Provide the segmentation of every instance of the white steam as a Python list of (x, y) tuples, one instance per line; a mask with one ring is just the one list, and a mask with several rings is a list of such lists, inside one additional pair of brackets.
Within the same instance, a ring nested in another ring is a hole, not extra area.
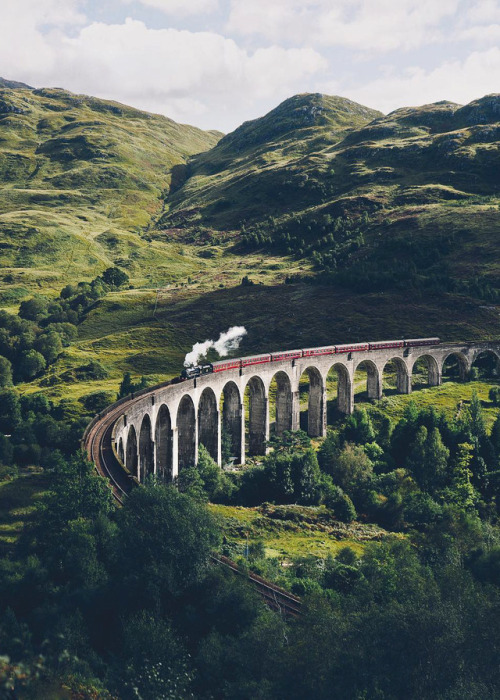
[(221, 333), (217, 341), (209, 340), (195, 344), (192, 349), (186, 356), (184, 362), (184, 367), (189, 367), (198, 364), (199, 360), (204, 357), (210, 349), (214, 348), (221, 358), (227, 356), (229, 352), (238, 348), (242, 339), (247, 333), (245, 327), (241, 326), (235, 326), (228, 329), (225, 333)]

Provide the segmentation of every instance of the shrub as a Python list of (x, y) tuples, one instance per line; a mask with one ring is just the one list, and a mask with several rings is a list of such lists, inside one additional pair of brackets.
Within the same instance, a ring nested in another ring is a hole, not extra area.
[(489, 398), (492, 403), (496, 406), (500, 406), (500, 386), (496, 386), (489, 389)]

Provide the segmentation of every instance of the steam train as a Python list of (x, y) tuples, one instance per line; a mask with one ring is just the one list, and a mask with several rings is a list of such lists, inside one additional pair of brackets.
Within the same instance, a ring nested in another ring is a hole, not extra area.
[(189, 379), (213, 373), (242, 368), (253, 365), (298, 359), (304, 357), (312, 357), (337, 354), (347, 354), (360, 351), (372, 351), (386, 349), (408, 348), (434, 345), (439, 344), (440, 340), (437, 336), (432, 338), (421, 338), (401, 340), (394, 340), (319, 347), (307, 349), (284, 351), (235, 359), (224, 360), (186, 368), (181, 373), (181, 379)]

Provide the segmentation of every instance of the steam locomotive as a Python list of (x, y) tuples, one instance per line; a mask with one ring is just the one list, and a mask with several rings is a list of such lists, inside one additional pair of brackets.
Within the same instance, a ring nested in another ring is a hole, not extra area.
[(299, 350), (284, 351), (228, 360), (224, 360), (186, 368), (181, 373), (181, 378), (190, 379), (208, 374), (234, 369), (239, 369), (248, 366), (280, 361), (292, 360), (304, 357), (311, 357), (338, 354), (347, 354), (360, 351), (372, 351), (386, 349), (406, 348), (437, 345), (441, 341), (437, 336), (432, 338), (421, 338), (402, 340), (394, 340), (319, 347)]

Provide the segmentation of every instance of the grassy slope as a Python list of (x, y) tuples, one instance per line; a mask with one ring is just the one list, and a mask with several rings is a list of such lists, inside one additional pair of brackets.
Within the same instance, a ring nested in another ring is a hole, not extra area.
[[(383, 266), (389, 270), (406, 264), (422, 275), (447, 275), (461, 280), (483, 275), (496, 286), (500, 285), (499, 257), (494, 255), (499, 245), (498, 209), (500, 189), (499, 127), (500, 95), (489, 96), (463, 107), (447, 103), (400, 109), (384, 117), (345, 100), (315, 95), (295, 96), (262, 119), (241, 126), (210, 151), (191, 160), (185, 184), (167, 199), (167, 210), (158, 225), (194, 241), (204, 227), (222, 231), (229, 237), (244, 222), (248, 231), (260, 223), (271, 236), (288, 229), (299, 215), (303, 219), (300, 234), (306, 245), (314, 244), (316, 224), (328, 217), (349, 216), (355, 224), (365, 212), (370, 219), (362, 224), (364, 243), (343, 259), (342, 267), (358, 269), (360, 275)], [(332, 230), (335, 246), (344, 241)], [(332, 242), (319, 247), (324, 252), (332, 248)], [(307, 116), (309, 124), (299, 122)], [(294, 116), (297, 123), (291, 128)]]
[(184, 163), (188, 156), (214, 146), (220, 135), (176, 123), (162, 116), (150, 114), (121, 105), (56, 89), (31, 90), (0, 88), (0, 243), (3, 273), (0, 283), (0, 298), (5, 304), (14, 303), (36, 286), (57, 289), (71, 281), (92, 277), (113, 263), (121, 265), (136, 279), (144, 280), (153, 267), (166, 276), (175, 264), (168, 248), (150, 242), (145, 233), (152, 219), (161, 214), (164, 197), (170, 187), (172, 166)]

